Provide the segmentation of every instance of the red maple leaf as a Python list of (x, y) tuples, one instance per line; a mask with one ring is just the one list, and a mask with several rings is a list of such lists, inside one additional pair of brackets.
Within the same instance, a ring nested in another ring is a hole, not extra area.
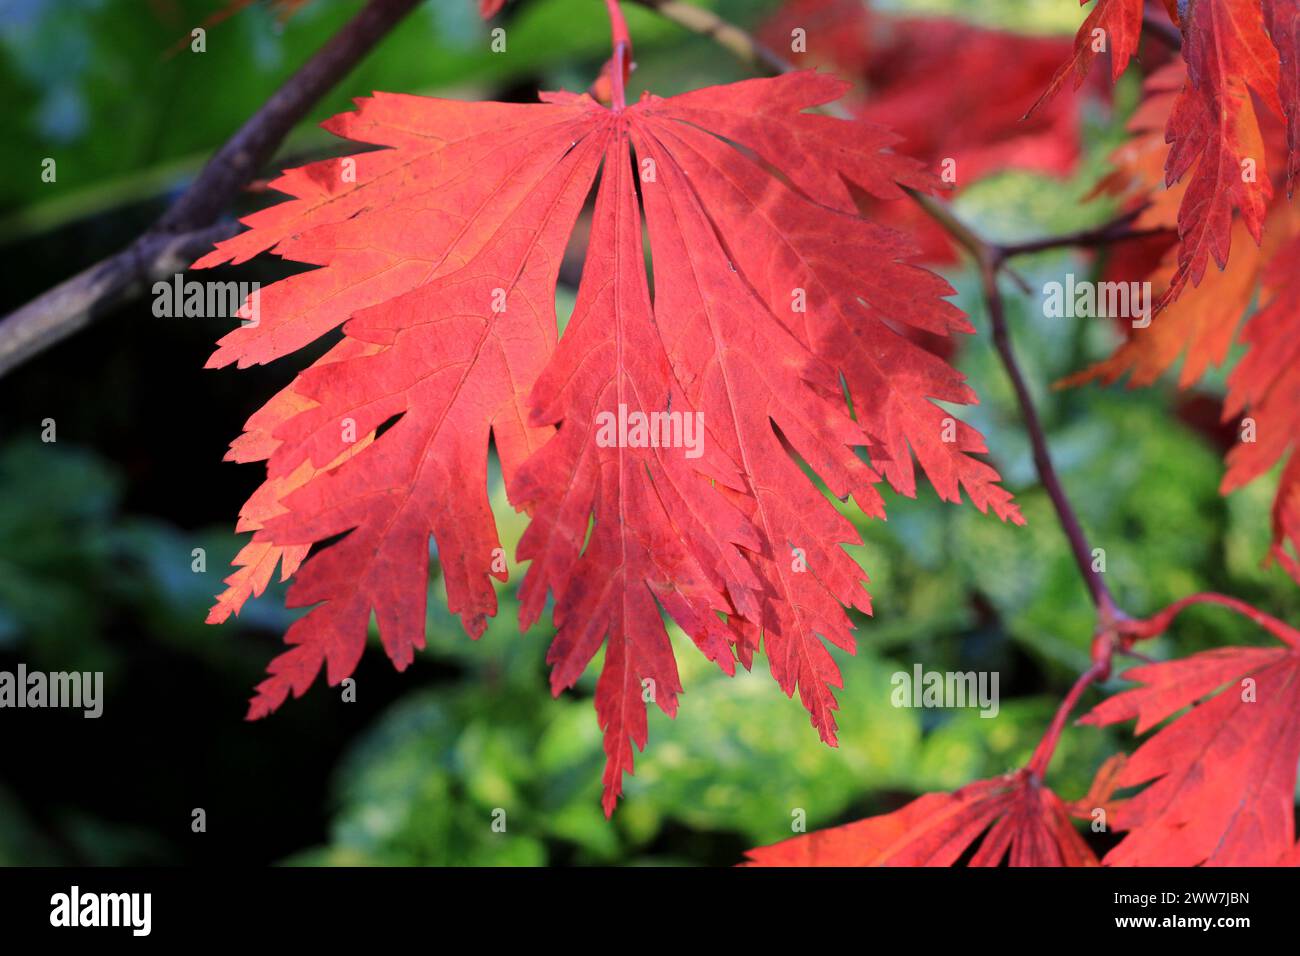
[[(1160, 300), (1161, 308), (1175, 301), (1188, 285), (1199, 286), (1210, 260), (1224, 270), (1231, 250), (1234, 218), (1239, 218), (1256, 244), (1260, 242), (1272, 186), (1263, 155), (1261, 121), (1254, 104), (1257, 99), (1269, 113), (1288, 119), (1289, 131), (1285, 162), (1289, 182), (1296, 169), (1300, 116), (1300, 76), (1297, 63), (1300, 17), (1294, 0), (1188, 0), (1187, 4), (1165, 5), (1182, 30), (1182, 55), (1187, 67), (1186, 79), (1170, 110), (1164, 139), (1170, 144), (1165, 169), (1166, 185), (1184, 184), (1177, 220), (1179, 239), (1177, 266)], [(1099, 37), (1110, 45), (1115, 77), (1137, 48), (1143, 5), (1142, 0), (1099, 0), (1077, 35), (1075, 54), (1049, 86), (1043, 100), (1060, 88), (1065, 75), (1073, 68), (1078, 82), (1088, 69)]]
[(1230, 375), (1223, 410), (1224, 420), (1242, 417), (1239, 440), (1227, 456), (1227, 470), (1220, 488), (1225, 495), (1272, 471), (1279, 461), (1285, 461), (1278, 483), (1273, 509), (1273, 555), (1284, 563), (1292, 575), (1300, 582), (1300, 567), (1286, 549), (1287, 544), (1300, 553), (1300, 455), (1296, 455), (1300, 432), (1300, 341), (1296, 318), (1300, 313), (1300, 234), (1291, 236), (1263, 270), (1261, 306), (1246, 322), (1240, 336), (1248, 349)]
[[(250, 216), (249, 228), (195, 265), (241, 262), (264, 250), (320, 267), (262, 289), (258, 319), (225, 336), (208, 365), (268, 363), (342, 325), (343, 339), (252, 419), (230, 458), (268, 461), (268, 482), (245, 510), (242, 527), (256, 532), (212, 618), (223, 617), (264, 586), (279, 555), (290, 572), (306, 548), (343, 534), (299, 569), (287, 603), (312, 609), (293, 624), (249, 711), (258, 718), (306, 690), (323, 666), (332, 685), (357, 666), (372, 613), (386, 651), (400, 670), (423, 644), (430, 537), (435, 541), (450, 608), (477, 637), (497, 607), (491, 577), (507, 578), (487, 494), (488, 446), (495, 442), (510, 502), (532, 516), (518, 556), (532, 563), (520, 591), (525, 627), (555, 598), (554, 691), (574, 683), (603, 645), (606, 654), (595, 700), (608, 754), (604, 805), (610, 811), (646, 735), (645, 700), (673, 715), (681, 689), (661, 610), (728, 673), (762, 646), (785, 693), (798, 691), (823, 739), (834, 744), (837, 668), (822, 640), (853, 650), (848, 606), (870, 610), (863, 570), (840, 546), (860, 539), (799, 466), (805, 461), (833, 493), (882, 516), (877, 470), (904, 493), (914, 492), (913, 452), (941, 496), (1022, 521), (992, 468), (975, 457), (983, 440), (932, 401), (974, 402), (959, 373), (899, 333), (910, 327), (941, 335), (970, 329), (942, 279), (911, 264), (907, 240), (857, 214), (849, 185), (886, 199), (931, 183), (879, 127), (804, 112), (841, 95), (845, 85), (828, 76), (804, 72), (606, 109), (584, 94), (544, 93), (541, 105), (474, 104), (380, 93), (326, 126), (340, 135), (389, 148), (288, 171), (274, 186), (298, 198)], [(558, 341), (554, 303), (558, 266), (590, 189), (600, 179), (575, 314)], [(641, 238), (645, 217), (654, 267), (653, 298)], [(619, 440), (602, 440), (604, 426), (617, 415)], [(656, 423), (636, 437), (635, 418)]]
[[(1242, 246), (1213, 281), (1185, 291), (1156, 315), (1148, 326), (1134, 328), (1126, 321), (1126, 341), (1108, 358), (1064, 380), (1066, 386), (1096, 379), (1109, 384), (1128, 374), (1130, 387), (1151, 385), (1183, 357), (1179, 386), (1190, 387), (1227, 359), (1235, 340), (1247, 350), (1230, 375), (1221, 417), (1237, 436), (1220, 490), (1227, 494), (1283, 465), (1273, 510), (1273, 555), (1300, 579), (1300, 568), (1291, 552), (1300, 549), (1300, 463), (1294, 453), (1300, 428), (1300, 384), (1295, 317), (1300, 306), (1300, 286), (1295, 277), (1300, 258), (1300, 221), (1292, 204), (1279, 194), (1268, 211), (1262, 247), (1249, 242), (1251, 228), (1243, 216), (1232, 223), (1233, 243)], [(1159, 131), (1180, 97), (1181, 68), (1173, 64), (1148, 79), (1145, 98), (1129, 125), (1134, 136), (1111, 157), (1116, 167), (1096, 189), (1121, 197), (1137, 216), (1134, 228), (1173, 228), (1182, 215), (1186, 183), (1165, 191), (1158, 175), (1170, 150)], [(1178, 280), (1182, 250), (1156, 236), (1154, 251), (1162, 256), (1153, 271), (1141, 257), (1147, 250), (1128, 243), (1111, 260), (1118, 279), (1150, 281), (1156, 294), (1171, 289)], [(1249, 151), (1282, 169), (1288, 148), (1278, 127), (1271, 136), (1254, 144)], [(1256, 297), (1261, 306), (1242, 322)]]
[[(1059, 68), (1030, 112), (1036, 111), (1040, 105), (1056, 95), (1069, 77), (1073, 76), (1073, 86), (1077, 89), (1086, 78), (1094, 59), (1103, 53), (1110, 53), (1112, 82), (1118, 79), (1138, 50), (1144, 10), (1145, 0), (1098, 0), (1077, 33), (1071, 56)], [(1082, 6), (1089, 0), (1081, 0)]]
[(891, 813), (796, 837), (774, 845), (748, 851), (749, 866), (953, 866), (980, 840), (969, 860), (969, 866), (990, 867), (1006, 862), (1012, 866), (1097, 866), (1096, 858), (1074, 828), (1065, 804), (1029, 770), (972, 783), (954, 792), (926, 794)]
[[(1183, 659), (1131, 668), (1124, 676), (1143, 685), (1103, 701), (1080, 722), (1100, 726), (1136, 719), (1140, 735), (1185, 708), (1190, 708), (1145, 741), (1113, 777), (1111, 788), (1149, 784), (1114, 812), (1112, 823), (1127, 835), (1103, 860), (1107, 865), (1273, 865), (1295, 844), (1293, 813), (1300, 735), (1294, 716), (1300, 709), (1300, 635), (1287, 627), (1269, 628), (1287, 644), (1282, 647), (1233, 647), (1210, 650)], [(1174, 605), (1161, 616), (1172, 616), (1180, 606)]]
[(1264, 212), (1272, 191), (1266, 170), (1249, 171), (1243, 164), (1263, 165), (1263, 155), (1257, 147), (1259, 128), (1251, 97), (1252, 93), (1280, 114), (1283, 110), (1278, 96), (1279, 58), (1265, 30), (1259, 4), (1250, 0), (1190, 0), (1184, 23), (1184, 52), (1189, 77), (1171, 112), (1166, 137), (1171, 146), (1166, 167), (1166, 182), (1172, 184), (1191, 174), (1178, 217), (1180, 244), (1178, 270), (1165, 296), (1166, 302), (1177, 297), (1186, 281), (1198, 286), (1211, 257), (1221, 271), (1228, 260), (1233, 212), (1239, 212), (1256, 244), (1261, 240)]

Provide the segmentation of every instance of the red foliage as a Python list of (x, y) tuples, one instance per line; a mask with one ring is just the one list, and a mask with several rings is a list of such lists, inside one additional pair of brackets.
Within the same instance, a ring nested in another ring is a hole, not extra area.
[[(337, 134), (389, 148), (288, 171), (274, 186), (296, 198), (248, 218), (250, 228), (196, 265), (241, 262), (264, 250), (321, 267), (262, 289), (259, 320), (226, 335), (209, 366), (264, 364), (342, 325), (344, 339), (252, 418), (230, 458), (268, 461), (268, 481), (243, 510), (241, 528), (256, 532), (212, 617), (219, 621), (264, 587), (279, 556), (290, 574), (310, 546), (347, 534), (306, 561), (289, 592), (290, 606), (313, 608), (293, 625), (249, 712), (258, 718), (305, 690), (322, 668), (336, 684), (357, 666), (372, 613), (389, 656), (403, 669), (423, 645), (429, 537), (435, 541), (450, 606), (474, 637), (497, 608), (491, 579), (508, 577), (487, 498), (488, 440), (496, 444), (510, 501), (532, 517), (518, 556), (532, 563), (520, 591), (525, 627), (554, 595), (557, 634), (549, 655), (555, 692), (574, 684), (603, 645), (606, 656), (595, 699), (608, 757), (605, 806), (610, 810), (646, 734), (646, 699), (673, 715), (681, 687), (660, 608), (728, 673), (763, 647), (781, 689), (800, 696), (822, 738), (833, 745), (839, 671), (822, 641), (853, 650), (847, 606), (870, 611), (864, 572), (840, 546), (860, 540), (790, 454), (791, 447), (834, 492), (883, 517), (877, 482), (914, 494), (913, 452), (941, 497), (1022, 521), (991, 467), (978, 459), (983, 440), (935, 404), (976, 400), (957, 372), (898, 332), (909, 328), (940, 336), (971, 330), (941, 279), (911, 264), (908, 241), (858, 215), (849, 185), (886, 201), (933, 181), (890, 149), (896, 138), (878, 127), (802, 112), (844, 93), (842, 82), (806, 72), (607, 109), (585, 95), (545, 94), (541, 105), (474, 104), (380, 93), (327, 125)], [(595, 216), (574, 317), (557, 343), (554, 297), (560, 259), (599, 169)], [(601, 439), (603, 414), (698, 421), (698, 448)], [(644, 215), (655, 267), (653, 304), (640, 235)]]

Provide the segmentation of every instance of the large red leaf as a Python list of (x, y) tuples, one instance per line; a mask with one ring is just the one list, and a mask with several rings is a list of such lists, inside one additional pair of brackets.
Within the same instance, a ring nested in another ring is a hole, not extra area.
[(970, 866), (997, 866), (1005, 861), (1012, 866), (1096, 866), (1097, 860), (1073, 826), (1064, 803), (1026, 770), (1000, 777), (972, 783), (952, 793), (930, 793), (891, 813), (804, 835), (747, 853), (750, 866), (951, 866), (958, 862), (977, 840), (981, 841), (968, 860)]
[(1192, 707), (1146, 740), (1129, 758), (1112, 783), (1120, 788), (1149, 784), (1120, 807), (1111, 821), (1128, 835), (1103, 860), (1110, 865), (1272, 865), (1294, 845), (1294, 797), (1300, 748), (1300, 729), (1295, 718), (1300, 709), (1300, 646), (1290, 642), (1286, 647), (1234, 647), (1211, 650), (1182, 659), (1128, 669), (1124, 677), (1144, 685), (1107, 699), (1080, 721), (1101, 726), (1136, 719), (1140, 735), (1183, 709)]
[[(488, 445), (495, 442), (510, 501), (532, 516), (518, 556), (533, 563), (521, 588), (522, 624), (532, 623), (553, 594), (557, 634), (549, 655), (555, 692), (575, 682), (603, 645), (606, 655), (595, 699), (608, 757), (605, 804), (610, 810), (646, 734), (645, 700), (673, 714), (681, 688), (661, 611), (728, 672), (763, 647), (782, 689), (799, 693), (823, 739), (834, 743), (837, 668), (823, 641), (853, 649), (848, 606), (869, 610), (863, 570), (841, 548), (859, 538), (800, 466), (804, 461), (834, 494), (881, 515), (877, 469), (900, 491), (914, 492), (912, 452), (944, 499), (962, 496), (1012, 522), (1022, 518), (986, 463), (980, 436), (933, 403), (975, 401), (958, 373), (907, 339), (908, 328), (941, 335), (970, 329), (941, 279), (906, 262), (913, 250), (903, 237), (858, 215), (853, 188), (887, 200), (931, 181), (890, 149), (895, 137), (877, 127), (804, 112), (842, 94), (845, 85), (827, 75), (800, 73), (606, 109), (587, 96), (545, 94), (540, 105), (473, 104), (380, 93), (328, 125), (337, 134), (389, 148), (291, 170), (274, 185), (297, 198), (249, 217), (250, 229), (196, 264), (239, 263), (264, 250), (319, 267), (261, 290), (260, 321), (227, 334), (209, 365), (268, 363), (342, 325), (343, 339), (252, 419), (230, 458), (268, 461), (268, 481), (245, 509), (241, 526), (256, 533), (212, 616), (219, 620), (266, 585), (278, 557), (290, 573), (306, 549), (342, 534), (298, 570), (288, 603), (312, 609), (293, 624), (249, 711), (256, 718), (303, 693), (323, 666), (334, 684), (356, 667), (372, 613), (389, 656), (402, 669), (423, 644), (429, 540), (434, 539), (450, 606), (474, 637), (497, 608), (491, 577), (507, 578), (487, 497)], [(698, 448), (601, 441), (602, 415), (675, 415), (702, 426)], [(576, 311), (558, 340), (554, 298), (560, 260), (595, 179), (600, 178)], [(651, 288), (642, 240), (644, 218), (654, 268)]]
[[(1180, 243), (1178, 269), (1164, 299), (1175, 299), (1187, 282), (1198, 286), (1210, 258), (1223, 270), (1229, 256), (1232, 219), (1236, 210), (1257, 244), (1261, 239), (1265, 209), (1272, 192), (1259, 142), (1260, 136), (1251, 93), (1280, 114), (1282, 107), (1278, 97), (1279, 57), (1266, 32), (1258, 0), (1190, 0), (1183, 21), (1188, 81), (1171, 112), (1166, 137), (1171, 145), (1165, 172), (1169, 184), (1189, 177), (1178, 220)], [(1242, 164), (1256, 164), (1253, 176)]]

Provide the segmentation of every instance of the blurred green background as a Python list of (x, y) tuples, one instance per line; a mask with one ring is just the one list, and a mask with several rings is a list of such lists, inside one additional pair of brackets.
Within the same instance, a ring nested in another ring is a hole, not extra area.
[[(844, 673), (840, 748), (823, 747), (799, 704), (782, 696), (760, 658), (753, 673), (727, 679), (676, 634), (685, 693), (676, 721), (651, 711), (650, 743), (611, 822), (599, 810), (600, 738), (591, 699), (595, 667), (577, 690), (553, 700), (547, 688), (545, 627), (520, 635), (512, 586), (501, 588), (501, 613), (476, 643), (448, 616), (434, 565), (428, 649), (399, 676), (375, 643), (358, 670), (355, 704), (322, 683), (265, 722), (243, 723), (244, 704), (291, 618), (278, 585), (219, 629), (202, 623), (239, 542), (233, 519), (260, 471), (219, 461), (245, 418), (304, 361), (238, 372), (201, 369), (222, 321), (153, 318), (146, 295), (0, 381), (0, 669), (104, 670), (107, 701), (99, 721), (64, 712), (0, 712), (0, 863), (161, 863), (239, 861), (326, 864), (734, 864), (748, 847), (787, 838), (797, 809), (811, 829), (889, 810), (924, 790), (951, 788), (1022, 765), (1088, 654), (1093, 611), (1034, 471), (1009, 385), (992, 350), (974, 276), (952, 265), (944, 269), (980, 331), (956, 355), (983, 402), (962, 415), (981, 430), (1029, 522), (1023, 529), (938, 500), (924, 484), (916, 501), (888, 496), (888, 523), (850, 513), (867, 543), (856, 552), (872, 579), (875, 619), (860, 619), (858, 655), (836, 654)], [(318, 0), (284, 23), (260, 3), (210, 30), (206, 56), (162, 54), (220, 4), (185, 0), (0, 0), (0, 85), (9, 114), (0, 148), (0, 255), (4, 312), (124, 244), (147, 225), (239, 123), (361, 4)], [(1007, 290), (1015, 338), (1065, 483), (1094, 542), (1107, 550), (1107, 577), (1124, 607), (1142, 614), (1193, 590), (1222, 589), (1294, 620), (1300, 594), (1278, 569), (1262, 569), (1272, 491), (1264, 481), (1226, 500), (1217, 495), (1223, 446), (1210, 393), (1050, 388), (1050, 383), (1109, 351), (1116, 335), (1106, 321), (1043, 319), (1037, 301)], [(527, 99), (539, 88), (585, 89), (608, 54), (608, 25), (594, 0), (520, 1), (507, 10), (508, 54), (492, 55), (472, 0), (426, 2), (322, 103), (281, 152), (283, 166), (334, 148), (314, 123), (375, 88), (472, 98)], [(1091, 101), (1082, 112), (1084, 152), (1070, 178), (1006, 172), (964, 189), (958, 213), (1000, 239), (1042, 235), (1104, 221), (1113, 209), (1082, 201), (1121, 135), (1137, 86), (1128, 75), (1111, 103)], [(665, 94), (752, 75), (713, 45), (632, 7), (639, 84)], [(920, 661), (930, 670), (998, 670), (1001, 714), (892, 708), (889, 676)], [(1082, 14), (1065, 0), (881, 3), (876, 6), (1043, 35), (1070, 35)], [(1072, 728), (1059, 747), (1050, 780), (1067, 800), (1081, 796), (1100, 761), (1124, 743), (1123, 734)], [(1260, 637), (1238, 619), (1198, 609), (1148, 650), (1156, 657)], [(1096, 266), (1063, 252), (1020, 263), (1032, 286)], [(729, 19), (756, 27), (776, 3), (714, 3)], [(508, 554), (523, 529), (497, 485), (494, 496)], [(255, 262), (237, 274), (266, 282), (286, 273), (274, 262)], [(39, 181), (41, 158), (58, 159), (58, 183)], [(207, 833), (191, 832), (192, 809), (207, 811)], [(57, 421), (57, 442), (39, 440), (45, 418)], [(206, 572), (192, 571), (192, 550), (205, 548)]]

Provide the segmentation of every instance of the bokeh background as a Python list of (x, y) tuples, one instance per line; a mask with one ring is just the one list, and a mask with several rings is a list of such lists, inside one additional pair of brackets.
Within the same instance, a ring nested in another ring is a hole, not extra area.
[[(651, 710), (650, 743), (611, 822), (599, 810), (600, 739), (591, 699), (595, 673), (557, 700), (546, 689), (546, 628), (518, 633), (513, 586), (501, 587), (501, 613), (477, 643), (446, 612), (435, 561), (430, 576), (429, 648), (399, 675), (375, 643), (359, 667), (354, 704), (323, 683), (264, 722), (243, 722), (246, 700), (291, 618), (278, 585), (220, 628), (202, 622), (239, 543), (232, 524), (260, 469), (220, 461), (247, 416), (315, 353), (240, 372), (203, 370), (203, 362), (230, 319), (154, 318), (147, 289), (115, 313), (0, 380), (0, 669), (103, 670), (106, 702), (98, 721), (74, 711), (0, 711), (0, 864), (302, 863), (315, 864), (735, 864), (748, 847), (789, 837), (796, 808), (814, 828), (890, 810), (924, 790), (948, 789), (1022, 765), (1088, 654), (1093, 612), (1034, 470), (1009, 385), (991, 348), (974, 277), (924, 223), (916, 234), (980, 331), (953, 356), (983, 399), (964, 416), (981, 430), (1029, 522), (1023, 529), (938, 500), (925, 484), (914, 501), (888, 495), (889, 522), (853, 517), (867, 543), (856, 552), (873, 580), (875, 618), (860, 618), (858, 655), (836, 654), (845, 676), (839, 749), (823, 747), (799, 704), (782, 696), (760, 659), (753, 673), (727, 679), (676, 634), (685, 695), (676, 721)], [(360, 7), (359, 1), (315, 0), (284, 21), (260, 2), (210, 29), (206, 54), (164, 54), (222, 3), (210, 0), (0, 0), (0, 88), (7, 115), (0, 147), (0, 310), (6, 312), (123, 245), (155, 219), (215, 148), (308, 56)], [(858, 4), (747, 2), (705, 4), (777, 41), (806, 18), (810, 50), (857, 82), (856, 106), (904, 131), (908, 149), (928, 162), (959, 158), (958, 213), (998, 239), (1029, 238), (1105, 221), (1115, 209), (1087, 199), (1137, 97), (1137, 76), (1068, 97), (1028, 125), (1018, 120), (1062, 58), (1082, 14), (1069, 0), (924, 0), (875, 4), (864, 21)], [(1262, 568), (1272, 490), (1265, 481), (1223, 500), (1216, 492), (1225, 441), (1212, 391), (1051, 389), (1051, 383), (1108, 352), (1118, 337), (1106, 319), (1044, 319), (1038, 298), (1009, 294), (1010, 320), (1064, 480), (1094, 541), (1107, 550), (1107, 579), (1126, 608), (1147, 613), (1192, 590), (1221, 589), (1295, 620), (1300, 593), (1279, 570)], [(279, 167), (346, 150), (314, 124), (376, 88), (466, 98), (531, 99), (538, 88), (586, 89), (608, 55), (608, 24), (595, 0), (520, 0), (507, 9), (508, 53), (493, 54), (472, 0), (430, 0), (406, 21), (316, 109), (280, 152)], [(627, 10), (639, 61), (632, 86), (666, 94), (753, 75), (723, 51), (636, 7)], [(1001, 715), (892, 708), (889, 675), (920, 661), (927, 669), (999, 671)], [(1077, 728), (1065, 733), (1050, 778), (1065, 799), (1081, 796), (1100, 761), (1125, 743), (1123, 733)], [(1194, 610), (1149, 650), (1156, 657), (1260, 639), (1244, 622), (1212, 610)], [(1021, 262), (1031, 285), (1100, 268), (1105, 262), (1060, 252)], [(212, 278), (270, 281), (288, 273), (269, 258)], [(493, 494), (508, 554), (523, 529), (496, 483)], [(40, 182), (40, 159), (57, 157), (58, 183)], [(571, 307), (577, 263), (560, 289), (561, 312)], [(206, 810), (207, 833), (191, 832), (193, 809)], [(43, 419), (57, 422), (57, 442), (40, 441)], [(190, 569), (196, 547), (207, 551), (206, 573)], [(910, 229), (907, 209), (878, 211)], [(506, 833), (491, 829), (495, 809), (506, 810)], [(252, 191), (241, 214), (272, 200)]]

